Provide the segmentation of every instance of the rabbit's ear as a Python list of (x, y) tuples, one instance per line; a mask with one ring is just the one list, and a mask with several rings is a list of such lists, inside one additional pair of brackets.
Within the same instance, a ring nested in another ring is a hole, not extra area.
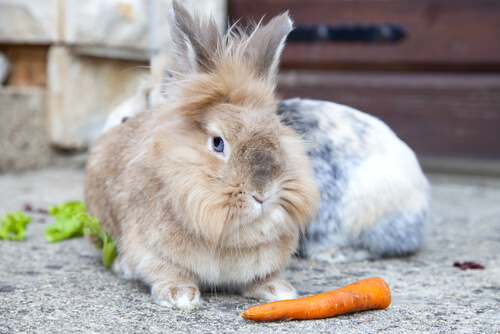
[(220, 42), (221, 37), (216, 24), (213, 18), (206, 20), (202, 23), (198, 17), (191, 16), (186, 9), (175, 0), (172, 0), (173, 8), (170, 14), (169, 21), (173, 44), (174, 55), (174, 61), (176, 66), (176, 70), (182, 74), (191, 74), (210, 71), (214, 65), (214, 54)]
[(248, 56), (251, 60), (259, 74), (270, 80), (274, 80), (275, 78), (279, 63), (279, 59), (285, 43), (286, 38), (293, 28), (293, 23), (289, 16), (287, 12), (275, 17), (267, 24), (263, 26), (259, 24), (249, 38), (247, 48)]

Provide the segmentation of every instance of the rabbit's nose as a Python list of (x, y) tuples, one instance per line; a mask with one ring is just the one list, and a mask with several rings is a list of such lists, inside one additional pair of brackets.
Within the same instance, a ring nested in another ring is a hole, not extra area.
[(253, 196), (254, 200), (260, 204), (263, 204), (264, 202), (265, 201), (255, 196)]
[(266, 202), (271, 201), (275, 195), (276, 191), (276, 189), (275, 185), (269, 186), (268, 184), (263, 191), (257, 191), (252, 194), (253, 199), (258, 203), (262, 205)]

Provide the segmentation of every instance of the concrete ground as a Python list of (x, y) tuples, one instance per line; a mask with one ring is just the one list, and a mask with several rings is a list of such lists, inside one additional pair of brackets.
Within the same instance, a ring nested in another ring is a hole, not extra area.
[[(44, 228), (53, 221), (48, 215), (34, 214), (33, 222), (28, 225), (26, 240), (21, 242), (0, 241), (0, 333), (169, 333), (374, 333), (379, 332), (402, 333), (500, 333), (500, 179), (429, 174), (433, 189), (433, 196), (425, 246), (419, 254), (406, 258), (332, 265), (301, 259), (293, 259), (284, 274), (297, 289), (301, 296), (332, 290), (363, 278), (379, 276), (387, 281), (392, 291), (392, 304), (387, 310), (362, 312), (320, 320), (265, 323), (255, 323), (242, 319), (239, 315), (241, 311), (258, 302), (238, 296), (220, 293), (203, 295), (204, 305), (200, 310), (184, 312), (163, 308), (153, 303), (147, 287), (115, 276), (101, 265), (99, 254), (83, 237), (48, 245), (43, 238)], [(48, 169), (17, 175), (0, 175), (0, 215), (14, 211), (29, 203), (35, 209), (70, 200), (83, 200), (83, 173), (81, 169)], [(484, 270), (461, 270), (453, 266), (454, 261), (474, 261), (485, 266)]]

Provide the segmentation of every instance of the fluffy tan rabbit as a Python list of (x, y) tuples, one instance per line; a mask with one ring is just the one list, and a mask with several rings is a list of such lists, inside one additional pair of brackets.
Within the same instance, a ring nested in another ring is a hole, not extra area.
[(200, 302), (200, 290), (217, 287), (239, 291), (247, 296), (269, 301), (296, 297), (295, 289), (279, 275), (297, 249), (299, 233), (316, 214), (319, 203), (319, 194), (304, 142), (292, 128), (282, 124), (276, 112), (279, 102), (275, 95), (275, 78), (279, 55), (292, 24), (287, 14), (278, 16), (264, 26), (258, 26), (249, 33), (235, 28), (224, 37), (220, 35), (213, 21), (199, 22), (174, 1), (170, 22), (176, 62), (172, 74), (180, 76), (168, 89), (173, 99), (106, 131), (94, 147), (86, 168), (85, 197), (87, 208), (116, 239), (119, 253), (113, 267), (129, 277), (140, 279), (149, 284), (155, 301), (160, 305), (185, 309), (197, 308)]

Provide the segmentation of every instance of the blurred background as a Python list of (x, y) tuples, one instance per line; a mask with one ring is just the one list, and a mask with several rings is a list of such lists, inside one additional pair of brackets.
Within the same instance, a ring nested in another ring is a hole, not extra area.
[[(278, 90), (282, 96), (321, 99), (349, 105), (382, 119), (415, 150), (425, 169), (500, 175), (500, 0), (180, 0), (188, 9), (202, 16), (213, 15), (223, 31), (229, 22), (239, 21), (244, 24), (264, 18), (263, 22), (288, 9), (296, 27), (283, 52)], [(107, 115), (124, 100), (134, 95), (142, 79), (148, 74), (149, 58), (156, 50), (168, 46), (168, 10), (171, 0), (0, 0), (0, 172), (20, 171), (58, 164), (83, 164), (89, 148), (98, 136)]]

